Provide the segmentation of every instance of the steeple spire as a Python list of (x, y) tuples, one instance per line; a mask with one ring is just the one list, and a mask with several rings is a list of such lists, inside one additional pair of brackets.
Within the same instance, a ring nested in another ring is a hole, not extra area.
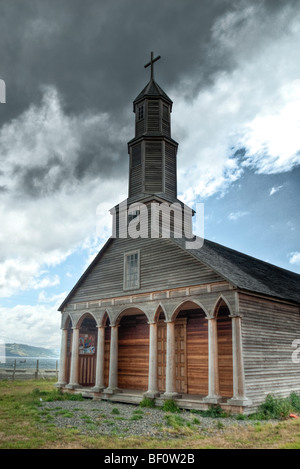
[(144, 68), (148, 68), (146, 67), (151, 66), (151, 80), (154, 80), (154, 63), (161, 58), (161, 56), (157, 56), (155, 59), (153, 58), (154, 54), (153, 50), (151, 53), (151, 57), (150, 62), (148, 62), (145, 66), (144, 64)]
[(133, 139), (128, 142), (129, 164), (129, 198), (142, 198), (151, 194), (160, 194), (161, 198), (177, 199), (177, 185), (176, 164), (177, 144), (171, 137), (171, 121), (172, 101), (156, 82), (154, 79), (154, 63), (160, 59), (160, 55), (154, 58), (154, 53), (151, 51), (151, 59), (144, 67), (151, 67), (151, 79), (133, 102), (133, 110), (135, 114), (135, 135)]

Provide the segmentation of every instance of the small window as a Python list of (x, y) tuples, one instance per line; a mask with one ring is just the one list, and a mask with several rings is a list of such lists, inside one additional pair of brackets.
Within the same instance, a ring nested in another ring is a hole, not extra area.
[(129, 211), (128, 214), (128, 220), (129, 222), (139, 216), (140, 212), (139, 210), (135, 210), (133, 211)]
[(140, 120), (144, 119), (144, 105), (140, 105), (139, 107), (138, 105), (138, 120)]
[(129, 253), (125, 254), (124, 259), (124, 290), (135, 289), (140, 287), (140, 282), (139, 255), (139, 251)]

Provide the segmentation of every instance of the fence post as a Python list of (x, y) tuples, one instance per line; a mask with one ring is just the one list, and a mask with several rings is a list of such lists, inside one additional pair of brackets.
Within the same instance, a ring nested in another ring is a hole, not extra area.
[(16, 358), (14, 361), (13, 373), (12, 378), (13, 382), (15, 380), (15, 376), (16, 364)]
[(37, 360), (36, 370), (35, 375), (35, 379), (38, 379), (39, 365), (39, 360)]

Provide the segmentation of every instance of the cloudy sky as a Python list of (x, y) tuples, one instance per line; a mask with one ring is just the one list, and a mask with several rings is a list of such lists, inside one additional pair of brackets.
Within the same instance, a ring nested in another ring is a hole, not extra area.
[(149, 80), (149, 69), (143, 69), (152, 51), (162, 57), (155, 65), (155, 79), (173, 101), (172, 136), (179, 144), (178, 159), (178, 197), (192, 206), (203, 201), (205, 214), (205, 237), (300, 274), (300, 223), (299, 219), (300, 177), (300, 2), (289, 0), (171, 0), (0, 0), (0, 78), (6, 82), (6, 103), (0, 106), (0, 340), (60, 348), (60, 315), (57, 308), (110, 234), (111, 217), (107, 210), (127, 196), (128, 157), (126, 144), (134, 135), (134, 116), (131, 103)]

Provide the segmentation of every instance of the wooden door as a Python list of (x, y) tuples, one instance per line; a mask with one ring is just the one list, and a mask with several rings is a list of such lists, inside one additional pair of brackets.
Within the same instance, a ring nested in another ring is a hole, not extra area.
[[(176, 366), (175, 370), (176, 382), (176, 392), (187, 393), (186, 359), (186, 319), (180, 319), (175, 321), (175, 360)], [(167, 328), (165, 322), (158, 322), (157, 339), (157, 356), (158, 390), (161, 392), (165, 392), (166, 366), (166, 357), (167, 335)]]

